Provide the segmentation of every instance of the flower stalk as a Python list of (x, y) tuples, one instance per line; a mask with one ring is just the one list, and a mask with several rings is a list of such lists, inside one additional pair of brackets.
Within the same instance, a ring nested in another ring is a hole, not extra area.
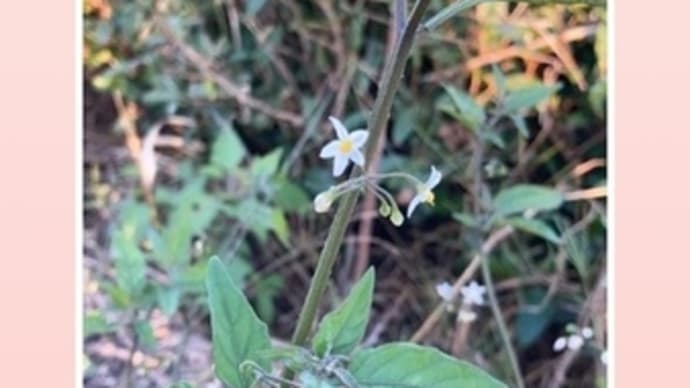
[[(350, 220), (355, 206), (359, 191), (350, 191), (342, 197), (327, 236), (324, 247), (321, 253), (302, 309), (300, 313), (292, 341), (296, 345), (304, 345), (309, 335), (317, 310), (329, 281), (347, 226)], [(370, 136), (365, 152), (365, 160), (367, 164), (371, 160), (381, 138), (381, 134), (389, 117), (393, 99), (401, 80), (403, 71), (424, 12), (431, 0), (417, 0), (406, 24), (402, 35), (396, 44), (393, 54), (385, 64), (381, 84), (368, 125)], [(366, 164), (362, 171), (366, 171)]]

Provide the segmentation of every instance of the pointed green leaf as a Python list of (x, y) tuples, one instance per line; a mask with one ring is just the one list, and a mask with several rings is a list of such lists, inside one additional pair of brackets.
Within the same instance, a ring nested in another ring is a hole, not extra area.
[(140, 294), (145, 285), (146, 281), (146, 258), (139, 248), (134, 229), (135, 228), (128, 224), (123, 227), (116, 230), (113, 235), (111, 249), (115, 264), (116, 281), (120, 289), (126, 293), (130, 298)]
[(226, 171), (230, 171), (239, 165), (246, 153), (245, 147), (241, 140), (232, 127), (224, 122), (219, 135), (213, 144), (211, 152), (211, 164), (224, 168)]
[(253, 176), (257, 178), (262, 177), (268, 177), (274, 175), (278, 170), (279, 164), (282, 156), (283, 150), (278, 148), (263, 156), (256, 158), (252, 161), (250, 169)]
[(427, 21), (423, 25), (425, 29), (430, 31), (436, 29), (440, 25), (462, 11), (463, 11), (475, 5), (479, 4), (483, 0), (457, 0), (452, 4), (446, 7)]
[(443, 85), (446, 92), (450, 97), (458, 111), (460, 112), (460, 116), (462, 123), (474, 131), (478, 131), (486, 120), (486, 115), (484, 109), (468, 94), (450, 85)]
[(208, 297), (211, 320), (214, 364), (216, 376), (231, 387), (243, 388), (251, 386), (251, 379), (241, 374), (239, 367), (241, 363), (247, 360), (252, 360), (265, 369), (269, 368), (268, 364), (258, 356), (260, 351), (272, 348), (266, 325), (258, 318), (245, 296), (235, 285), (222, 263), (216, 256), (209, 261), (207, 283)]
[(534, 219), (518, 218), (509, 218), (504, 220), (505, 223), (523, 231), (534, 234), (556, 244), (560, 244), (561, 240), (554, 230), (547, 224), (542, 221)]
[(437, 388), (506, 388), (508, 387), (477, 367), (449, 356), (434, 348), (421, 346), (410, 343), (398, 342), (356, 352), (353, 356), (349, 368), (361, 388), (387, 388), (391, 387), (424, 388), (432, 387)]
[(453, 214), (453, 218), (468, 227), (474, 228), (479, 227), (479, 223), (477, 219), (472, 215), (467, 213), (457, 212)]
[(504, 216), (521, 212), (528, 209), (541, 210), (552, 210), (560, 207), (563, 201), (563, 197), (562, 193), (548, 187), (528, 184), (523, 184), (510, 187), (498, 193), (494, 199), (493, 205), (497, 215)]
[(314, 352), (321, 356), (327, 353), (334, 354), (349, 354), (361, 340), (364, 334), (369, 318), (371, 307), (374, 282), (374, 270), (372, 266), (354, 286), (345, 301), (336, 309), (325, 316), (321, 322), (312, 342)]
[(514, 114), (509, 116), (511, 120), (517, 129), (519, 134), (524, 138), (528, 138), (529, 136), (529, 131), (527, 127), (527, 125), (523, 117), (516, 114)]
[(494, 64), (492, 66), (492, 73), (494, 80), (496, 84), (497, 91), (499, 95), (503, 95), (507, 90), (507, 83), (506, 78), (504, 74), (501, 70), (498, 65)]
[(560, 88), (560, 85), (550, 86), (540, 84), (523, 89), (517, 90), (508, 94), (503, 102), (503, 108), (510, 113), (515, 113), (524, 108), (530, 108), (535, 106), (550, 96)]

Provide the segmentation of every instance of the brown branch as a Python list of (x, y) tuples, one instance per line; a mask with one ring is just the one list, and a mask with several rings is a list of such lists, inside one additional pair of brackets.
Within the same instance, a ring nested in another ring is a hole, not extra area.
[(246, 89), (237, 85), (227, 78), (215, 70), (215, 66), (212, 61), (206, 58), (193, 48), (184, 42), (163, 22), (159, 22), (158, 24), (164, 34), (176, 48), (180, 51), (184, 58), (197, 68), (204, 76), (210, 79), (218, 85), (228, 96), (237, 101), (239, 105), (245, 106), (258, 111), (272, 118), (289, 124), (295, 127), (299, 127), (303, 125), (304, 121), (301, 116), (288, 111), (277, 109), (266, 103), (251, 96)]

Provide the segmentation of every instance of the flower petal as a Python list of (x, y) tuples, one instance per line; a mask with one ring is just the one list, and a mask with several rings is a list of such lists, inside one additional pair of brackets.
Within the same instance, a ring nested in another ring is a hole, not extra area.
[(583, 327), (581, 331), (582, 336), (586, 339), (588, 339), (592, 338), (594, 333), (592, 328), (590, 327)]
[(337, 155), (338, 153), (339, 142), (337, 140), (333, 140), (324, 146), (321, 150), (319, 156), (324, 159), (331, 158)]
[(365, 162), (362, 152), (357, 149), (354, 149), (349, 155), (349, 159), (353, 161), (357, 166), (363, 167)]
[(348, 164), (349, 160), (347, 156), (339, 155), (341, 154), (336, 154), (334, 157), (333, 175), (336, 177), (340, 176), (345, 170)]
[(407, 211), (407, 218), (410, 218), (412, 214), (415, 209), (422, 201), (422, 197), (418, 194), (412, 199), (408, 206)]
[(460, 309), (458, 313), (457, 320), (461, 322), (472, 322), (472, 321), (476, 320), (477, 316), (476, 312), (473, 311), (468, 309)]
[(452, 286), (447, 282), (442, 282), (444, 283), (437, 284), (436, 287), (436, 291), (439, 296), (446, 302), (450, 302), (453, 298)]
[(356, 148), (361, 148), (366, 142), (369, 136), (369, 132), (365, 130), (356, 130), (351, 133), (350, 132), (350, 137), (352, 140)]
[(580, 335), (574, 334), (569, 336), (567, 340), (567, 344), (568, 348), (572, 350), (576, 350), (580, 349), (583, 345), (584, 344), (584, 340)]
[(567, 344), (567, 338), (563, 337), (559, 337), (554, 343), (553, 346), (553, 350), (557, 352), (564, 350)]
[(329, 119), (334, 128), (339, 139), (342, 139), (347, 137), (348, 136), (348, 132), (346, 128), (342, 122), (338, 119), (332, 116), (329, 116)]
[(425, 184), (426, 187), (430, 190), (434, 188), (434, 187), (438, 185), (442, 177), (442, 174), (434, 167), (436, 166), (431, 166), (431, 172), (429, 177)]

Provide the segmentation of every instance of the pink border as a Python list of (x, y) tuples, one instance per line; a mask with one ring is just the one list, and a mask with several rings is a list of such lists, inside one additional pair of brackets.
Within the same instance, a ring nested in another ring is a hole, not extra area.
[(688, 351), (690, 344), (690, 256), (687, 245), (689, 240), (687, 223), (690, 210), (690, 175), (687, 170), (690, 145), (688, 95), (690, 91), (690, 59), (687, 40), (688, 18), (690, 6), (687, 2), (654, 2), (616, 1), (615, 57), (616, 67), (615, 111), (616, 166), (615, 183), (615, 286), (616, 384), (621, 387), (675, 387), (688, 386)]
[[(0, 362), (4, 387), (70, 387), (80, 380), (74, 362), (81, 356), (74, 328), (80, 326), (75, 301), (75, 242), (73, 226), (79, 221), (75, 207), (75, 152), (81, 152), (81, 144), (75, 141), (75, 68), (81, 59), (75, 53), (75, 25), (80, 26), (73, 2), (63, 0), (44, 2), (15, 2), (0, 9), (0, 38), (5, 55), (0, 65), (3, 137), (0, 164), (3, 187), (0, 203), (3, 269), (0, 273), (0, 305), (4, 313), (0, 323)], [(690, 147), (687, 113), (690, 62), (685, 35), (690, 6), (680, 1), (684, 10), (671, 8), (665, 3), (621, 1), (615, 3), (615, 96), (615, 229), (614, 236), (615, 264), (615, 376), (617, 387), (684, 386), (687, 354), (690, 343), (690, 315), (688, 308), (690, 263), (686, 249), (690, 188), (687, 184)]]
[(0, 322), (0, 365), (2, 385), (9, 387), (69, 387), (75, 384), (75, 279), (75, 191), (74, 158), (78, 148), (74, 141), (75, 127), (74, 101), (75, 91), (75, 2), (61, 0), (40, 2), (18, 1), (4, 3), (0, 10), (0, 36), (3, 58), (0, 62), (0, 106), (3, 132), (0, 156), (0, 176), (2, 180), (0, 235), (2, 268), (0, 272), (0, 307), (2, 311)]

